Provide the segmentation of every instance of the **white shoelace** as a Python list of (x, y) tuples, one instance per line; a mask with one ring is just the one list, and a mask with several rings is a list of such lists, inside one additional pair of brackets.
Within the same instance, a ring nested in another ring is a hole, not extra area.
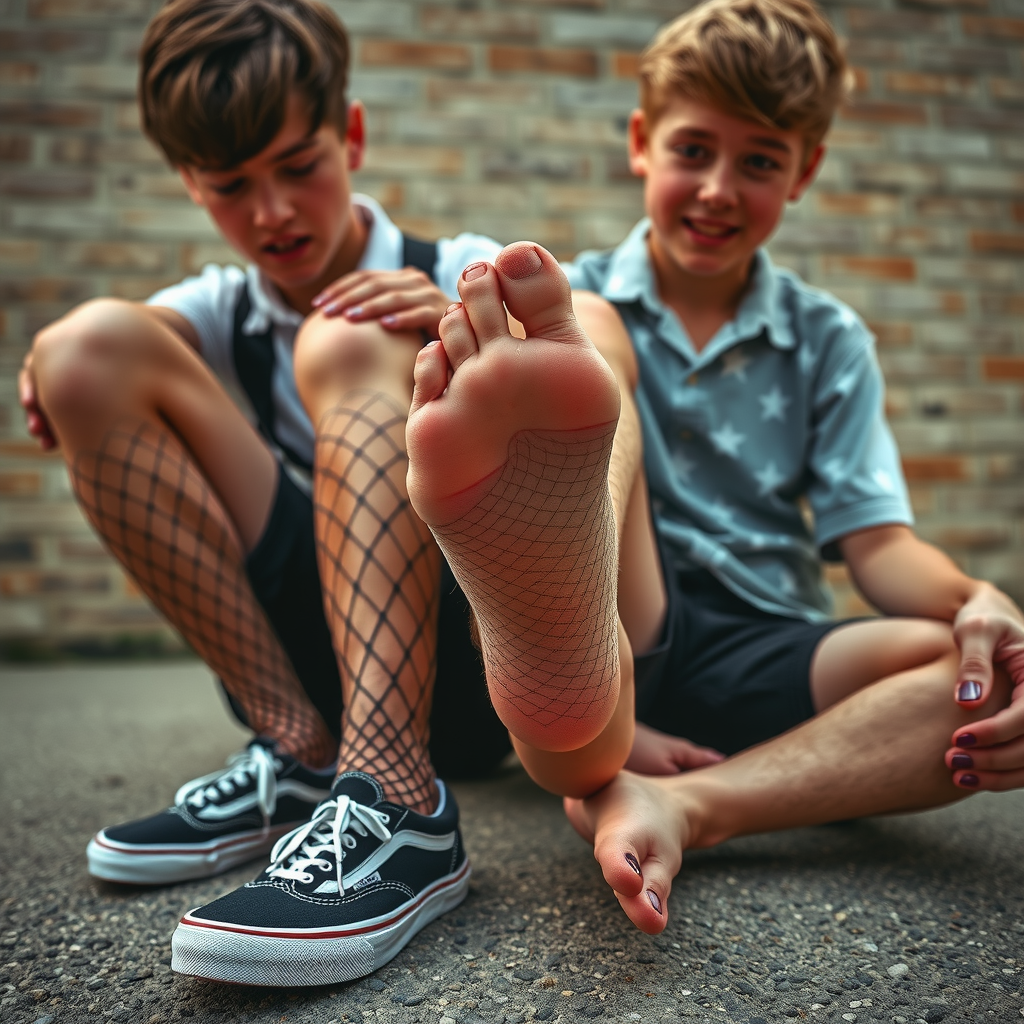
[(346, 795), (335, 799), (328, 800), (318, 806), (312, 820), (280, 839), (272, 850), (270, 867), (266, 870), (271, 877), (310, 883), (314, 877), (309, 870), (313, 865), (329, 871), (330, 862), (321, 855), (328, 853), (334, 853), (339, 894), (344, 894), (343, 875), (343, 861), (346, 849), (353, 849), (357, 844), (352, 832), (364, 836), (371, 833), (385, 843), (393, 837), (386, 826), (391, 821), (388, 815), (356, 802)]
[(231, 756), (224, 768), (184, 784), (175, 795), (175, 804), (199, 812), (206, 804), (234, 794), (236, 790), (247, 785), (251, 777), (256, 779), (257, 793), (257, 804), (263, 816), (264, 828), (269, 826), (270, 819), (276, 809), (276, 772), (281, 766), (275, 760), (272, 753), (262, 745), (255, 744)]

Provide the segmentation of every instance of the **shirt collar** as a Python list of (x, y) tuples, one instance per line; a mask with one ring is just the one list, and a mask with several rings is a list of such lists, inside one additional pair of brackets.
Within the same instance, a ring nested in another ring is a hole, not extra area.
[[(402, 250), (402, 233), (377, 201), (366, 195), (357, 193), (352, 195), (351, 201), (358, 215), (362, 216), (368, 228), (366, 245), (356, 269), (401, 270)], [(272, 325), (294, 331), (305, 318), (284, 302), (277, 287), (262, 270), (251, 263), (246, 271), (252, 308), (242, 328), (244, 334), (253, 335), (264, 333)]]
[[(797, 343), (791, 327), (791, 319), (783, 301), (780, 274), (763, 248), (755, 252), (750, 287), (741, 302), (735, 318), (723, 326), (701, 354), (701, 359), (712, 350), (716, 353), (738, 342), (764, 333), (771, 344), (780, 349), (793, 349)], [(636, 224), (624, 241), (613, 252), (601, 295), (613, 303), (639, 302), (651, 313), (659, 318), (670, 314), (658, 295), (647, 242), (650, 226), (650, 218), (645, 218)]]

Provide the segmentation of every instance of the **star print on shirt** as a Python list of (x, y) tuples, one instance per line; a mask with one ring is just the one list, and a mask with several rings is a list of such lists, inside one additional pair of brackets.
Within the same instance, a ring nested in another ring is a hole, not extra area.
[(723, 358), (723, 362), (722, 377), (734, 375), (741, 381), (745, 382), (746, 378), (746, 368), (751, 361), (743, 353), (742, 348), (734, 348), (726, 353)]
[(765, 496), (774, 491), (784, 478), (773, 461), (769, 461), (762, 470), (754, 473), (755, 478), (759, 484), (759, 496)]
[(731, 423), (727, 421), (720, 429), (710, 432), (710, 437), (717, 452), (738, 459), (740, 446), (745, 442), (746, 436), (735, 430)]
[(758, 399), (762, 406), (762, 422), (775, 419), (785, 423), (786, 409), (792, 400), (782, 393), (780, 387), (776, 384), (768, 393), (761, 395)]
[(716, 498), (708, 508), (709, 513), (726, 526), (731, 526), (737, 512), (734, 509), (723, 502), (720, 498)]
[(696, 463), (678, 451), (674, 453), (673, 462), (673, 467), (683, 482), (689, 483), (693, 471), (696, 467)]
[(834, 457), (827, 462), (822, 468), (823, 472), (831, 483), (836, 483), (844, 477), (845, 473), (845, 464), (844, 460), (838, 457)]
[(896, 488), (892, 477), (885, 469), (876, 469), (871, 476), (872, 481), (882, 490), (890, 494), (895, 494)]

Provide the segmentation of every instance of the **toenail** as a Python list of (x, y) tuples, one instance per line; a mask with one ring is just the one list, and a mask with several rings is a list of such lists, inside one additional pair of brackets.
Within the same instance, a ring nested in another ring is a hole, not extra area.
[(958, 689), (957, 695), (957, 699), (961, 701), (976, 701), (981, 697), (982, 691), (981, 685), (975, 681), (968, 680), (961, 683)]
[(459, 309), (463, 307), (461, 302), (453, 302), (446, 308), (444, 316), (446, 316)]
[(965, 733), (958, 736), (955, 741), (956, 746), (963, 748), (976, 746), (977, 742), (976, 738), (973, 734)]
[(468, 282), (480, 278), (486, 274), (487, 266), (486, 262), (477, 262), (466, 267), (463, 273), (463, 279)]
[(660, 897), (652, 890), (648, 889), (647, 894), (649, 901), (656, 912), (660, 915), (662, 914), (662, 905)]
[(973, 774), (962, 774), (958, 781), (959, 785), (974, 788), (978, 787), (979, 783), (979, 778)]
[(624, 858), (631, 868), (638, 876), (642, 877), (642, 871), (636, 857), (632, 853), (628, 852), (624, 855)]
[(951, 761), (951, 767), (954, 769), (966, 769), (974, 767), (973, 759), (969, 754), (957, 753), (952, 756)]
[(522, 279), (532, 276), (540, 270), (543, 264), (541, 258), (534, 248), (525, 246), (510, 252), (506, 251), (501, 254), (501, 265), (502, 273), (513, 279)]

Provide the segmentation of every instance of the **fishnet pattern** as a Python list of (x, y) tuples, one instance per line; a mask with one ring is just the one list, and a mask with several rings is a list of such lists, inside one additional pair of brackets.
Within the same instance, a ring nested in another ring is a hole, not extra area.
[(489, 686), (499, 714), (503, 702), (540, 725), (588, 718), (611, 697), (618, 670), (616, 594), (616, 532), (608, 480), (608, 467), (615, 425), (578, 432), (522, 432), (511, 438), (508, 460), (483, 498), (462, 518), (435, 529), (437, 540), (475, 612)]
[(405, 445), (406, 413), (384, 394), (356, 390), (323, 417), (317, 434), (314, 494), (319, 561), (326, 609), (339, 662), (345, 708), (338, 770), (364, 770), (377, 777), (389, 798), (419, 810), (432, 811), (436, 800), (435, 774), (428, 755), (429, 718), (435, 673), (440, 556), (429, 531), (412, 509), (406, 489), (408, 462)]
[(79, 453), (70, 469), (72, 486), (88, 518), (132, 578), (203, 659), (219, 675), (257, 733), (276, 739), (282, 749), (315, 768), (333, 762), (336, 743), (304, 691), (254, 596), (243, 568), (243, 551), (226, 511), (180, 442), (168, 431), (143, 422), (115, 427), (105, 437), (98, 451)]

